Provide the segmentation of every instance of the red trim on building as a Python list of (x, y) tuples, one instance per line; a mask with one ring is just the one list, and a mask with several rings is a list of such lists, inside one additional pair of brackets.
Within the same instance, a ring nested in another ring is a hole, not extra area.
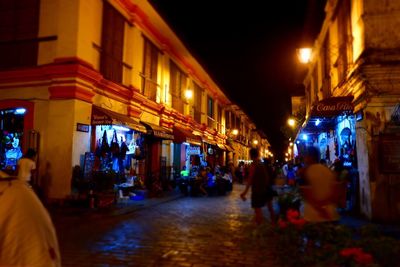
[(78, 99), (87, 102), (92, 103), (92, 99), (95, 94), (94, 93), (83, 88), (75, 85), (76, 86), (55, 86), (49, 87), (50, 99)]

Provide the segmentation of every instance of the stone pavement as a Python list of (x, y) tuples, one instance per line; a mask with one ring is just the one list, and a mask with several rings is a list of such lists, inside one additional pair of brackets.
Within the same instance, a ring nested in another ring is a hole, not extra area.
[[(230, 194), (220, 197), (183, 197), (178, 193), (172, 193), (159, 198), (131, 203), (104, 211), (92, 211), (87, 213), (69, 214), (57, 213), (52, 215), (56, 226), (60, 244), (63, 266), (147, 266), (256, 266), (277, 266), (273, 260), (273, 255), (264, 249), (253, 247), (249, 249), (244, 247), (251, 245), (251, 236), (255, 228), (251, 222), (252, 212), (249, 201), (244, 202), (240, 200), (239, 194), (243, 189), (243, 185), (235, 185), (234, 191)], [(340, 223), (356, 228), (370, 223), (369, 221), (354, 217), (343, 215)], [(400, 238), (400, 226), (377, 225), (389, 235)], [(263, 210), (267, 215), (267, 209)]]
[(273, 266), (273, 256), (266, 251), (257, 248), (247, 249), (243, 248), (249, 241), (250, 236), (254, 228), (251, 222), (252, 212), (249, 201), (244, 202), (240, 200), (239, 195), (244, 186), (236, 185), (236, 189), (229, 195), (220, 197), (181, 198), (158, 205), (154, 205), (121, 216), (64, 216), (60, 214), (55, 215), (54, 220), (59, 238), (63, 266), (191, 266), (195, 267), (208, 266)]

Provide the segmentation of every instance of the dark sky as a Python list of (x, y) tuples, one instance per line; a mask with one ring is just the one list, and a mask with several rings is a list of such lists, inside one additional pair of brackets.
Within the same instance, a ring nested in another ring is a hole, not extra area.
[(296, 62), (295, 52), (298, 47), (311, 44), (319, 31), (323, 15), (325, 0), (302, 0), (280, 1), (250, 0), (245, 1), (211, 0), (149, 0), (190, 51), (230, 99), (244, 110), (260, 129), (266, 133), (274, 152), (283, 152), (285, 140), (279, 129), (285, 124), (290, 112), (290, 95), (297, 95), (302, 92), (301, 81), (301, 70), (305, 69)]

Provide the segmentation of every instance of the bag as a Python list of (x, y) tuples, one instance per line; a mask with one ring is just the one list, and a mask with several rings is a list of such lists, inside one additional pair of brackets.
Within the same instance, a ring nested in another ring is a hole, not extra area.
[(105, 129), (104, 131), (101, 143), (101, 153), (102, 157), (105, 157), (110, 151), (110, 149), (107, 138), (107, 133)]
[(110, 150), (113, 156), (113, 157), (117, 157), (118, 156), (120, 152), (120, 148), (118, 142), (116, 134), (116, 130), (114, 130), (114, 133), (113, 138), (110, 145)]
[(122, 137), (121, 136), (121, 141), (120, 154), (120, 158), (123, 159), (125, 158), (127, 151), (129, 151), (129, 149), (125, 142), (124, 142)]

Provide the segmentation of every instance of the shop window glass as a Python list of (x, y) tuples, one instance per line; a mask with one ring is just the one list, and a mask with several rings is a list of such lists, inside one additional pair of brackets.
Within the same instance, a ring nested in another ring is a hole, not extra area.
[(186, 83), (186, 76), (178, 67), (174, 62), (170, 61), (170, 90), (172, 98), (172, 107), (178, 111), (182, 113), (183, 113), (184, 108), (184, 104), (182, 98), (182, 94), (185, 89)]
[(37, 0), (0, 0), (0, 69), (8, 68), (27, 67), (35, 66), (37, 64), (38, 46), (39, 6), (41, 1)]
[(0, 110), (0, 129), (1, 127), (0, 136), (1, 140), (0, 145), (0, 162), (2, 170), (6, 170), (15, 171), (18, 160), (23, 156), (22, 146), (24, 126), (24, 115), (26, 110), (22, 108), (14, 109)]

